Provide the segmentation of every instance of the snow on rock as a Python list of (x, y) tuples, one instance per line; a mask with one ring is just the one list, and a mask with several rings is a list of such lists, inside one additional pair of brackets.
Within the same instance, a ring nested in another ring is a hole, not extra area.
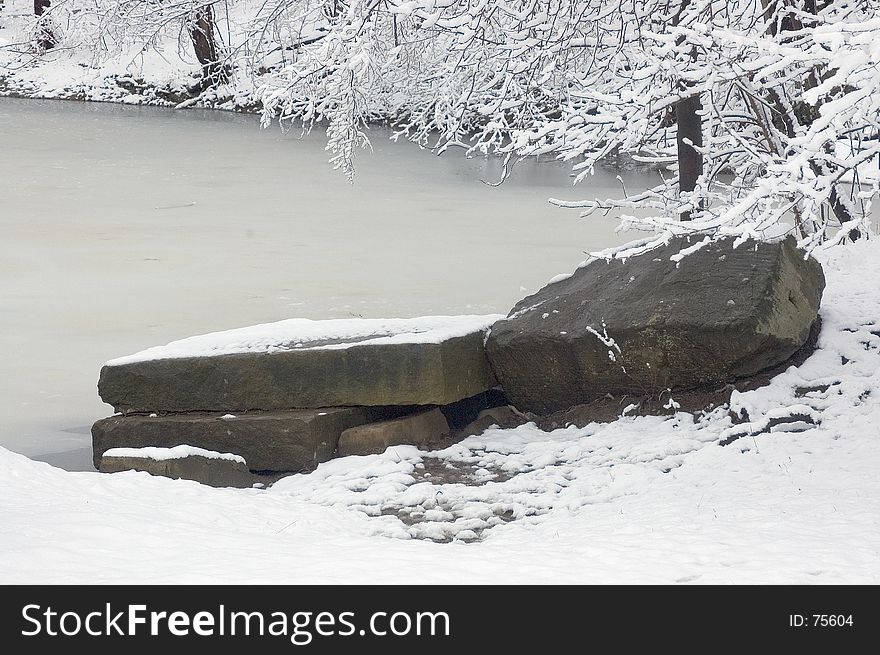
[(269, 353), (287, 350), (344, 349), (356, 345), (408, 344), (436, 343), (486, 330), (503, 315), (465, 315), (461, 316), (433, 316), (403, 319), (343, 319), (313, 320), (298, 318), (190, 337), (109, 361), (106, 366), (116, 366), (146, 361), (192, 357), (202, 357), (246, 353)]
[(819, 254), (827, 277), (818, 350), (801, 365), (787, 370), (762, 389), (733, 395), (730, 407), (698, 415), (623, 417), (613, 422), (542, 432), (530, 423), (511, 430), (490, 429), (442, 451), (427, 453), (410, 446), (392, 446), (382, 454), (346, 457), (323, 463), (313, 473), (286, 477), (267, 489), (212, 489), (192, 483), (130, 474), (68, 473), (0, 449), (1, 579), (5, 582), (325, 582), (418, 582), (713, 583), (880, 583), (880, 300), (875, 281), (880, 273), (880, 250), (868, 242)]
[(121, 447), (109, 449), (103, 452), (103, 457), (130, 458), (141, 458), (161, 461), (184, 458), (192, 456), (198, 456), (209, 459), (222, 459), (246, 464), (245, 459), (239, 455), (214, 451), (188, 445), (181, 445), (170, 448), (158, 447), (125, 448)]
[(97, 389), (102, 399), (120, 412), (172, 412), (266, 410), (305, 408), (410, 405), (446, 405), (484, 392), (498, 385), (484, 350), (485, 332), (500, 315), (470, 316), (465, 315), (396, 319), (343, 319), (323, 320), (293, 319), (188, 338), (110, 361), (101, 370)]

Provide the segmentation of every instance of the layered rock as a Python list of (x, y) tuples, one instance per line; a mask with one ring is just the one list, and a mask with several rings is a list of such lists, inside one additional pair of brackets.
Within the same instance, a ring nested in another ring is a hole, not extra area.
[(469, 421), (492, 401), (489, 391), (497, 384), (485, 354), (484, 333), (497, 316), (440, 317), (414, 319), (306, 321), (298, 319), (194, 337), (109, 362), (102, 369), (98, 386), (101, 397), (122, 413), (97, 422), (92, 429), (95, 466), (101, 468), (107, 448), (176, 447), (182, 444), (244, 456), (252, 472), (307, 472), (339, 451), (343, 454), (384, 451), (388, 445), (426, 443), (448, 436), (451, 431), (443, 412), (456, 427)]
[(492, 367), (507, 396), (518, 409), (544, 415), (610, 395), (656, 396), (668, 389), (708, 388), (750, 376), (788, 360), (807, 340), (817, 316), (825, 279), (820, 265), (797, 248), (793, 237), (777, 243), (746, 242), (735, 249), (731, 240), (710, 243), (678, 261), (674, 255), (691, 244), (682, 238), (647, 254), (627, 259), (595, 260), (575, 271), (570, 277), (548, 285), (517, 304), (506, 318), (493, 325), (485, 345)]
[(334, 456), (341, 433), (348, 428), (375, 420), (376, 410), (358, 407), (242, 413), (233, 415), (213, 413), (192, 413), (157, 416), (137, 415), (108, 417), (95, 423), (92, 429), (94, 464), (99, 468), (104, 451), (116, 447), (140, 447), (155, 446), (169, 448), (186, 444), (197, 447), (241, 455), (253, 471), (297, 471), (310, 470)]

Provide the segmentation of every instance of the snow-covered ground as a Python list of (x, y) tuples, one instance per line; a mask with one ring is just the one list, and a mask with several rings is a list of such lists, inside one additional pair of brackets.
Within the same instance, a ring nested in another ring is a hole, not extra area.
[(732, 397), (731, 412), (747, 422), (735, 423), (725, 408), (704, 416), (624, 417), (612, 423), (543, 433), (530, 424), (513, 430), (492, 430), (440, 452), (424, 453), (410, 447), (393, 447), (381, 455), (342, 458), (321, 465), (313, 474), (289, 476), (267, 490), (218, 489), (131, 472), (111, 475), (65, 472), (0, 449), (0, 582), (422, 582), (875, 583), (880, 582), (880, 309), (880, 251), (872, 241), (821, 254), (827, 275), (819, 349), (802, 365), (780, 374), (765, 388)]

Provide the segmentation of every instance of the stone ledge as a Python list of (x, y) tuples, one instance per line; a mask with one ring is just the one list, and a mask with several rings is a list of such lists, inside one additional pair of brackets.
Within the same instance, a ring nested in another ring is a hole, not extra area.
[(252, 412), (230, 415), (210, 413), (171, 414), (160, 416), (134, 415), (109, 417), (96, 422), (92, 428), (94, 463), (100, 469), (102, 455), (106, 450), (116, 447), (142, 448), (151, 446), (167, 448), (185, 444), (210, 450), (226, 452), (242, 456), (252, 471), (285, 471), (294, 472), (310, 470), (333, 456), (342, 430), (388, 416), (379, 410), (362, 407), (264, 412)]
[(166, 458), (158, 459), (149, 455), (149, 451), (170, 451), (171, 449), (144, 448), (146, 449), (125, 449), (125, 454), (119, 449), (120, 454), (112, 454), (113, 450), (101, 457), (97, 465), (98, 470), (105, 473), (114, 473), (132, 470), (146, 472), (153, 475), (177, 479), (185, 479), (216, 487), (233, 487), (244, 488), (249, 487), (256, 481), (242, 458), (235, 459), (192, 453), (181, 456), (173, 456), (173, 452)]
[(344, 347), (324, 347), (167, 358), (112, 362), (102, 368), (98, 388), (103, 400), (121, 412), (189, 412), (263, 410), (326, 407), (366, 406), (446, 405), (491, 389), (497, 384), (484, 350), (484, 331), (478, 331), (436, 342), (411, 343), (381, 342), (353, 343)]

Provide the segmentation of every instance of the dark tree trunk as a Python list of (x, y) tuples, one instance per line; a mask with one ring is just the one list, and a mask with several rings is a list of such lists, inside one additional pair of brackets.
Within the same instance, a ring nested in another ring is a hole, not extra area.
[(226, 71), (220, 60), (215, 38), (213, 7), (205, 4), (194, 12), (189, 30), (197, 59), (202, 66), (203, 76), (205, 87), (226, 80)]
[[(690, 192), (695, 190), (697, 180), (703, 172), (703, 158), (701, 153), (690, 144), (699, 148), (703, 145), (702, 133), (701, 100), (697, 93), (677, 102), (675, 109), (677, 128), (677, 156), (678, 160), (680, 192)], [(690, 212), (683, 212), (680, 220), (691, 220)]]
[[(41, 25), (37, 40), (38, 46), (43, 50), (48, 50), (52, 48), (56, 45), (55, 37), (50, 28), (46, 25)], [(49, 8), (51, 4), (51, 0), (34, 0), (34, 15), (39, 17), (43, 15)]]
[[(819, 11), (827, 7), (831, 2), (815, 0), (762, 0), (767, 33), (777, 37), (782, 32), (795, 32), (808, 27), (813, 27), (818, 23), (810, 16), (817, 16)], [(785, 104), (776, 93), (770, 97), (776, 109), (773, 120), (775, 127), (792, 139), (796, 136), (800, 126), (810, 127), (819, 116), (822, 103), (821, 98), (814, 106), (798, 99)], [(840, 197), (838, 188), (834, 187), (829, 196), (829, 206), (836, 219), (841, 225), (855, 218)], [(802, 82), (804, 90), (813, 89), (821, 83), (822, 71), (813, 68)], [(828, 172), (824, 163), (812, 161), (810, 166), (817, 175), (822, 175)], [(861, 234), (857, 228), (849, 231), (849, 237), (854, 241), (860, 238)], [(784, 36), (781, 40), (785, 44), (789, 39)], [(832, 150), (829, 145), (826, 149), (830, 155)]]
[[(697, 149), (703, 146), (702, 126), (702, 117), (700, 113), (702, 106), (700, 95), (696, 92), (684, 97), (675, 104), (675, 115), (677, 126), (677, 154), (679, 173), (679, 193), (695, 191), (697, 179), (703, 172), (703, 156)], [(673, 25), (679, 25), (684, 10), (690, 4), (691, 0), (681, 0), (678, 12), (673, 19)], [(691, 220), (691, 211), (684, 211), (680, 216), (681, 221)], [(681, 89), (684, 95), (688, 93), (690, 87), (685, 83), (681, 83)]]

